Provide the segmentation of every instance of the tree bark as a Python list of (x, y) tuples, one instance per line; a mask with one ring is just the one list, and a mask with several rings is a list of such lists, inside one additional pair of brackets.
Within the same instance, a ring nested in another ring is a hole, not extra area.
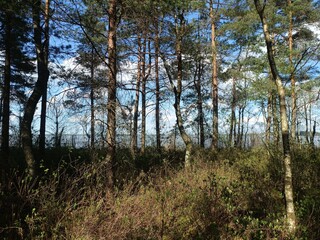
[(113, 191), (114, 183), (114, 175), (116, 160), (116, 98), (117, 68), (116, 59), (117, 55), (116, 48), (116, 42), (117, 20), (117, 11), (118, 0), (110, 0), (108, 10), (109, 21), (108, 36), (108, 60), (109, 65), (108, 84), (108, 91), (107, 114), (107, 134), (106, 138), (107, 142), (107, 151), (105, 161), (106, 161), (107, 179), (108, 191)]
[[(21, 126), (21, 134), (22, 146), (25, 158), (27, 165), (27, 171), (30, 176), (35, 176), (36, 172), (36, 168), (37, 164), (33, 153), (32, 146), (32, 135), (31, 126), (36, 108), (37, 105), (44, 91), (49, 77), (49, 73), (47, 65), (47, 53), (48, 49), (46, 48), (47, 44), (42, 44), (42, 32), (40, 16), (41, 14), (41, 0), (34, 0), (32, 7), (33, 21), (34, 35), (34, 39), (36, 50), (37, 64), (38, 78), (33, 90), (31, 94), (26, 103), (24, 114)], [(45, 42), (50, 40), (49, 39), (45, 39)]]
[(268, 92), (267, 110), (267, 119), (266, 123), (267, 121), (266, 134), (266, 144), (268, 148), (270, 146), (271, 136), (271, 127), (272, 111), (272, 93), (270, 92)]
[(294, 234), (296, 229), (296, 218), (294, 206), (293, 191), (292, 178), (291, 161), (291, 157), (289, 135), (289, 129), (286, 108), (285, 91), (282, 84), (282, 80), (280, 77), (275, 60), (273, 51), (272, 46), (272, 40), (269, 32), (268, 25), (265, 15), (264, 11), (266, 6), (266, 0), (262, 7), (260, 1), (261, 0), (254, 0), (255, 6), (260, 18), (262, 24), (267, 50), (268, 59), (273, 79), (276, 85), (280, 103), (280, 114), (282, 135), (283, 151), (283, 158), (285, 174), (284, 178), (284, 182), (286, 206), (286, 213), (288, 229), (291, 234)]
[(197, 102), (198, 118), (197, 116), (198, 122), (198, 142), (200, 146), (200, 147), (204, 147), (204, 140), (205, 142), (204, 135), (204, 126), (203, 107), (202, 93), (201, 86), (201, 80), (203, 68), (203, 66), (201, 62), (201, 59), (198, 59), (196, 65), (196, 70), (194, 78), (194, 84), (197, 94)]
[(182, 47), (182, 43), (183, 29), (185, 22), (183, 14), (179, 14), (178, 19), (176, 19), (177, 23), (179, 20), (179, 26), (176, 22), (176, 37), (177, 35), (176, 43), (176, 47), (177, 69), (177, 87), (174, 87), (175, 97), (175, 102), (174, 107), (176, 112), (177, 122), (178, 128), (181, 136), (186, 146), (185, 161), (185, 167), (189, 167), (191, 164), (191, 153), (193, 145), (190, 137), (185, 130), (183, 123), (182, 115), (181, 110), (181, 105), (182, 81), (183, 74), (182, 59), (182, 53), (181, 49)]
[(155, 30), (156, 28), (155, 39), (155, 74), (156, 90), (156, 94), (155, 113), (155, 118), (156, 124), (155, 122), (156, 128), (156, 141), (157, 149), (160, 153), (161, 149), (161, 139), (160, 120), (160, 89), (159, 70), (159, 54), (160, 50), (159, 35), (159, 29), (158, 18), (156, 18), (156, 23)]
[(310, 143), (309, 138), (309, 128), (308, 124), (309, 126), (308, 115), (308, 107), (306, 102), (304, 99), (304, 107), (305, 123), (305, 136), (306, 142), (309, 144)]
[(131, 141), (131, 153), (134, 159), (136, 156), (138, 151), (137, 146), (137, 142), (138, 124), (138, 120), (139, 104), (140, 92), (141, 72), (141, 61), (142, 55), (141, 57), (142, 52), (141, 45), (141, 38), (139, 34), (138, 37), (138, 58), (137, 75), (136, 84), (135, 97), (133, 111), (133, 125)]
[(199, 143), (200, 147), (204, 148), (205, 139), (204, 134), (204, 125), (203, 106), (202, 92), (201, 85), (201, 80), (203, 67), (202, 66), (201, 60), (200, 58), (198, 65), (197, 78), (196, 83), (197, 97), (197, 101), (198, 119), (199, 139)]
[(10, 116), (10, 96), (11, 74), (11, 40), (12, 24), (11, 20), (12, 18), (12, 14), (8, 10), (5, 14), (5, 37), (4, 35), (5, 43), (5, 55), (4, 76), (4, 80), (2, 92), (2, 104), (1, 113), (2, 119), (1, 117), (2, 122), (1, 143), (1, 161), (0, 165), (1, 169), (1, 180), (4, 187), (6, 185), (5, 180), (6, 169), (8, 168), (9, 158), (9, 138)]
[[(41, 109), (40, 126), (39, 147), (40, 158), (45, 158), (45, 143), (46, 137), (45, 139), (46, 131), (46, 122), (47, 102), (47, 86), (48, 80), (44, 82), (43, 91), (41, 102)], [(46, 0), (45, 5), (45, 29), (44, 27), (45, 41), (44, 45), (45, 50), (44, 55), (46, 67), (48, 70), (49, 49), (49, 25), (50, 15), (49, 17), (50, 11), (50, 0)]]
[(275, 142), (275, 146), (279, 146), (280, 142), (280, 134), (279, 121), (277, 111), (278, 111), (277, 104), (276, 92), (274, 91), (272, 91), (272, 100), (271, 98), (272, 104), (272, 109), (273, 127), (273, 137)]
[(235, 140), (233, 135), (236, 127), (236, 118), (235, 113), (236, 95), (236, 90), (235, 79), (233, 76), (232, 81), (232, 94), (231, 111), (230, 127), (229, 136), (229, 145), (230, 147), (234, 146), (234, 142)]
[(213, 127), (212, 134), (212, 144), (211, 148), (215, 151), (218, 147), (218, 140), (219, 136), (218, 129), (218, 86), (217, 65), (217, 57), (216, 36), (216, 18), (214, 15), (213, 2), (214, 1), (210, 0), (210, 8), (211, 30), (211, 36), (212, 58), (212, 98), (213, 116), (212, 129)]
[(91, 53), (91, 57), (90, 76), (90, 116), (91, 114), (90, 122), (91, 126), (90, 131), (90, 141), (91, 139), (90, 146), (93, 151), (95, 147), (95, 108), (94, 85), (94, 74), (95, 70), (94, 63), (94, 50), (92, 47)]
[(9, 133), (10, 111), (10, 99), (11, 71), (11, 37), (12, 25), (11, 21), (12, 15), (10, 12), (6, 12), (5, 15), (5, 56), (4, 77), (4, 81), (2, 95), (3, 93), (2, 118), (2, 122), (1, 149), (5, 157), (6, 156), (7, 156), (9, 152)]
[(141, 73), (142, 77), (141, 90), (141, 154), (144, 154), (145, 152), (146, 140), (146, 79), (147, 81), (146, 72), (146, 44), (147, 42), (146, 35), (144, 32), (143, 36), (144, 40), (143, 38), (141, 65)]
[(181, 105), (182, 83), (182, 75), (183, 71), (182, 60), (182, 40), (184, 32), (185, 22), (184, 18), (183, 13), (178, 13), (175, 17), (175, 45), (177, 65), (177, 84), (175, 85), (172, 75), (171, 76), (170, 70), (165, 58), (163, 58), (164, 66), (168, 76), (170, 84), (174, 94), (175, 100), (174, 104), (175, 112), (177, 120), (177, 125), (182, 139), (186, 146), (185, 161), (185, 167), (189, 167), (191, 164), (191, 153), (193, 146), (192, 140), (186, 131), (183, 124), (183, 120), (181, 110)]
[[(291, 87), (291, 130), (291, 141), (294, 142), (296, 141), (296, 133), (297, 113), (297, 105), (296, 88), (295, 90), (296, 85), (294, 69), (293, 62), (293, 23), (292, 10), (290, 9), (288, 14), (289, 20), (288, 42), (289, 48), (289, 63)], [(288, 7), (291, 8), (292, 4), (292, 0), (287, 0)]]

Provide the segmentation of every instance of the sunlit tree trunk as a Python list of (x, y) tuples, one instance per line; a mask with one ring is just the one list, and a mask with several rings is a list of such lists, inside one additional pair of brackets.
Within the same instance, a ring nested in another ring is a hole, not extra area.
[(141, 72), (141, 57), (142, 59), (141, 38), (139, 34), (138, 37), (138, 57), (137, 76), (136, 82), (135, 97), (133, 109), (133, 124), (131, 140), (131, 153), (134, 159), (136, 157), (137, 151), (137, 143), (138, 123), (138, 118), (139, 106), (140, 92)]
[(267, 50), (268, 59), (273, 79), (276, 85), (280, 103), (280, 114), (282, 135), (283, 151), (284, 173), (284, 182), (286, 206), (286, 213), (288, 229), (291, 234), (294, 234), (296, 229), (296, 218), (294, 204), (293, 193), (292, 176), (291, 161), (291, 157), (289, 135), (289, 129), (286, 109), (285, 90), (282, 84), (282, 79), (281, 79), (275, 62), (272, 41), (269, 31), (269, 27), (266, 19), (265, 14), (266, 1), (265, 0), (262, 6), (260, 0), (254, 0), (255, 6), (260, 18), (262, 24)]
[(177, 120), (177, 124), (181, 137), (183, 141), (186, 146), (185, 161), (185, 167), (189, 167), (191, 164), (191, 153), (193, 146), (192, 140), (186, 131), (183, 124), (183, 120), (181, 110), (181, 105), (182, 83), (182, 72), (183, 68), (182, 59), (182, 41), (184, 33), (185, 24), (185, 20), (183, 14), (184, 13), (178, 13), (175, 17), (175, 45), (177, 65), (177, 76), (176, 80), (177, 84), (175, 86), (174, 80), (170, 72), (169, 67), (164, 58), (164, 64), (170, 83), (172, 90), (173, 90), (175, 99), (174, 104), (175, 112)]
[(218, 148), (218, 136), (219, 138), (218, 131), (218, 88), (217, 61), (217, 57), (216, 36), (216, 18), (213, 7), (213, 2), (214, 1), (210, 0), (210, 8), (211, 30), (211, 37), (212, 59), (212, 98), (213, 116), (212, 129), (213, 127), (212, 134), (212, 144), (211, 148), (214, 150)]
[[(296, 140), (296, 133), (297, 113), (297, 105), (296, 92), (296, 88), (295, 90), (296, 84), (294, 71), (293, 60), (293, 22), (292, 11), (293, 10), (289, 9), (289, 29), (288, 34), (289, 54), (289, 61), (291, 88), (291, 135), (291, 139), (294, 143)], [(288, 7), (291, 8), (292, 4), (292, 0), (287, 0)]]
[(116, 50), (116, 41), (117, 19), (117, 8), (118, 0), (110, 0), (108, 8), (109, 23), (108, 34), (108, 61), (109, 65), (108, 82), (108, 88), (107, 117), (107, 138), (106, 136), (107, 144), (106, 164), (107, 170), (106, 168), (108, 191), (112, 191), (114, 186), (114, 173), (116, 161), (116, 90), (117, 76), (116, 78), (117, 70), (117, 66), (116, 59), (117, 55)]
[(273, 127), (273, 136), (275, 144), (275, 146), (279, 146), (280, 142), (280, 130), (279, 125), (278, 110), (278, 106), (277, 101), (276, 94), (273, 90), (272, 93), (272, 109)]
[(177, 119), (177, 123), (180, 134), (186, 146), (185, 161), (185, 167), (189, 167), (191, 165), (191, 161), (192, 141), (190, 137), (185, 130), (183, 123), (182, 115), (181, 110), (181, 106), (182, 82), (182, 77), (183, 77), (182, 73), (183, 69), (182, 64), (182, 50), (181, 52), (182, 44), (182, 38), (185, 25), (185, 20), (183, 14), (179, 14), (178, 18), (175, 20), (180, 23), (176, 25), (176, 33), (177, 37), (176, 42), (176, 46), (177, 68), (177, 86), (175, 89), (175, 103), (174, 105), (176, 113)]

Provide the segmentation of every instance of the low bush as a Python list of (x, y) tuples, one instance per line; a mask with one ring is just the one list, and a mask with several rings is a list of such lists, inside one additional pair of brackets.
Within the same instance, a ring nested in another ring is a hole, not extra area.
[[(14, 174), (10, 194), (1, 193), (1, 207), (8, 205), (14, 214), (7, 225), (2, 222), (0, 233), (3, 239), (122, 239), (289, 239), (285, 225), (285, 208), (283, 192), (282, 163), (278, 155), (272, 155), (264, 149), (254, 149), (246, 151), (236, 149), (213, 152), (203, 149), (195, 149), (193, 153), (193, 165), (187, 169), (182, 167), (183, 155), (170, 152), (152, 154), (151, 149), (147, 149), (146, 155), (137, 157), (136, 162), (131, 159), (129, 151), (121, 153), (117, 170), (117, 186), (111, 195), (106, 186), (106, 179), (103, 155), (96, 154), (93, 161), (86, 161), (84, 153), (77, 157), (75, 152), (62, 158), (53, 171), (44, 162), (41, 166), (42, 176), (38, 179), (28, 179), (22, 175)], [(319, 154), (305, 149), (294, 149), (293, 163), (296, 206), (299, 225), (296, 239), (320, 239), (319, 227), (320, 207), (319, 196)]]

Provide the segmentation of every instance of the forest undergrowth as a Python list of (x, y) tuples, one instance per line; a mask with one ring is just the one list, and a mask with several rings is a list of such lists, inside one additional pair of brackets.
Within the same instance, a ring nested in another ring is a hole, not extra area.
[(77, 240), (106, 239), (320, 239), (320, 157), (319, 150), (306, 146), (293, 149), (293, 164), (295, 203), (299, 226), (295, 236), (289, 236), (284, 222), (285, 218), (281, 156), (279, 152), (259, 148), (248, 150), (224, 149), (217, 152), (201, 149), (195, 149), (192, 155), (193, 165), (189, 168), (182, 167), (183, 152), (164, 151), (161, 155), (151, 148), (147, 150), (144, 156), (138, 156), (134, 162), (130, 156), (130, 151), (126, 149), (119, 150), (116, 174), (116, 186), (112, 193), (106, 188), (106, 181), (104, 161), (99, 152), (89, 153), (85, 150), (55, 149), (46, 154), (51, 158), (40, 165), (41, 178), (33, 179), (27, 178), (16, 169), (12, 170), (9, 187), (2, 191), (0, 196), (1, 218), (0, 239), (73, 239)]

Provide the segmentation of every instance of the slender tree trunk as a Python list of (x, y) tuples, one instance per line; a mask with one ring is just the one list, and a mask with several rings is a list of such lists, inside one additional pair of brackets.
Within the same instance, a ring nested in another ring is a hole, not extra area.
[(186, 131), (183, 124), (183, 120), (181, 110), (181, 105), (182, 83), (182, 75), (183, 71), (182, 62), (182, 40), (184, 33), (185, 21), (183, 13), (178, 13), (175, 19), (175, 25), (176, 27), (175, 32), (176, 40), (175, 45), (177, 64), (177, 85), (174, 84), (174, 81), (172, 76), (168, 65), (163, 58), (165, 68), (170, 82), (171, 87), (174, 93), (175, 100), (174, 105), (177, 121), (177, 125), (182, 139), (186, 146), (185, 161), (185, 167), (189, 167), (191, 164), (191, 153), (193, 146), (192, 140)]
[(311, 143), (312, 147), (315, 147), (314, 141), (316, 132), (316, 121), (313, 121), (313, 128), (312, 133), (310, 139), (311, 137)]
[(211, 30), (211, 36), (212, 58), (212, 95), (213, 117), (213, 121), (212, 126), (213, 130), (212, 135), (212, 144), (211, 148), (215, 151), (218, 147), (218, 137), (219, 139), (218, 130), (218, 88), (217, 61), (217, 57), (216, 36), (216, 16), (214, 15), (213, 2), (214, 1), (210, 0), (210, 8)]
[(266, 126), (267, 124), (266, 131), (266, 144), (269, 148), (270, 144), (271, 138), (271, 127), (272, 111), (272, 93), (270, 92), (268, 92), (268, 96), (267, 109), (267, 117)]
[(273, 90), (272, 93), (272, 109), (273, 127), (273, 136), (275, 143), (276, 146), (279, 146), (280, 142), (280, 134), (279, 121), (277, 111), (278, 113), (277, 101), (276, 94)]
[(92, 48), (91, 54), (91, 58), (90, 75), (90, 111), (91, 115), (90, 122), (91, 126), (90, 131), (90, 141), (91, 139), (90, 146), (93, 151), (95, 147), (95, 106), (94, 99), (95, 101), (94, 94), (94, 74), (95, 68), (93, 63), (94, 61), (94, 49)]
[(146, 140), (146, 78), (146, 46), (147, 42), (146, 35), (144, 32), (143, 36), (144, 40), (143, 39), (141, 66), (142, 77), (141, 92), (141, 154), (144, 154), (145, 152)]
[(280, 77), (276, 64), (274, 57), (274, 53), (272, 47), (272, 40), (270, 35), (266, 18), (264, 14), (265, 7), (266, 1), (262, 7), (260, 1), (261, 0), (254, 0), (255, 6), (260, 18), (263, 28), (266, 43), (267, 51), (268, 58), (271, 72), (277, 88), (280, 104), (280, 113), (281, 123), (282, 137), (283, 149), (284, 175), (285, 201), (286, 199), (286, 215), (287, 219), (288, 229), (291, 234), (294, 234), (296, 229), (296, 218), (294, 206), (293, 191), (292, 178), (291, 161), (291, 157), (289, 135), (289, 129), (286, 108), (285, 91), (282, 84), (282, 80)]
[(6, 12), (5, 15), (5, 55), (4, 76), (3, 92), (2, 90), (3, 97), (2, 122), (1, 149), (3, 153), (4, 157), (8, 156), (9, 150), (9, 139), (10, 105), (10, 101), (11, 69), (11, 37), (12, 25), (11, 21), (12, 17), (10, 12)]
[(109, 21), (108, 36), (108, 52), (109, 68), (108, 91), (107, 114), (107, 148), (106, 161), (107, 173), (106, 171), (108, 181), (107, 183), (108, 187), (108, 191), (112, 191), (114, 186), (114, 175), (116, 160), (116, 90), (117, 76), (116, 78), (117, 70), (117, 65), (116, 60), (117, 56), (116, 49), (116, 41), (117, 19), (117, 8), (118, 0), (110, 0), (108, 10)]
[[(42, 96), (46, 86), (49, 76), (49, 72), (47, 66), (47, 53), (48, 49), (46, 48), (47, 44), (42, 44), (42, 33), (40, 17), (41, 13), (41, 0), (34, 0), (32, 5), (34, 36), (34, 40), (36, 48), (38, 78), (33, 90), (31, 94), (26, 103), (24, 114), (21, 126), (21, 134), (22, 146), (25, 158), (28, 167), (28, 174), (31, 176), (35, 176), (36, 172), (36, 168), (37, 164), (33, 153), (32, 146), (32, 135), (31, 126), (36, 108), (37, 104)], [(49, 41), (49, 39), (45, 39), (45, 41)]]
[(241, 117), (242, 109), (239, 105), (238, 112), (238, 124), (237, 129), (238, 127), (237, 132), (237, 139), (236, 137), (237, 141), (236, 139), (237, 143), (236, 145), (239, 149), (241, 147), (240, 140), (241, 142), (240, 138), (241, 140), (241, 120), (242, 118)]
[(189, 167), (191, 164), (191, 158), (192, 142), (190, 137), (185, 130), (183, 123), (182, 115), (181, 110), (181, 105), (182, 81), (182, 73), (183, 69), (182, 64), (182, 53), (181, 49), (182, 45), (182, 36), (183, 34), (181, 29), (177, 29), (181, 26), (183, 28), (185, 23), (184, 18), (182, 14), (179, 14), (179, 27), (177, 28), (176, 52), (177, 62), (177, 86), (175, 89), (175, 103), (174, 105), (176, 113), (177, 119), (177, 123), (180, 134), (186, 146), (185, 161), (185, 167)]
[(309, 107), (309, 136), (310, 142), (312, 145), (311, 139), (312, 141), (312, 107), (310, 102)]
[(244, 105), (241, 109), (241, 123), (240, 136), (239, 143), (239, 147), (242, 148), (244, 147), (243, 143), (244, 129), (244, 115), (245, 107)]
[(57, 113), (57, 109), (56, 111), (55, 122), (55, 148), (56, 148), (60, 147), (59, 140), (59, 117)]
[[(291, 141), (294, 142), (296, 141), (296, 132), (297, 112), (297, 102), (296, 91), (295, 87), (296, 85), (294, 69), (293, 62), (293, 22), (292, 11), (290, 8), (289, 13), (289, 29), (288, 34), (289, 54), (289, 61), (291, 88), (291, 137)], [(287, 0), (288, 7), (291, 8), (292, 4), (292, 0)]]
[(156, 90), (156, 94), (155, 113), (155, 118), (156, 124), (155, 122), (156, 128), (156, 142), (157, 148), (160, 153), (161, 149), (161, 144), (160, 115), (160, 89), (159, 70), (159, 53), (160, 49), (159, 38), (159, 29), (158, 18), (156, 18), (156, 22), (155, 45), (155, 74)]
[(197, 94), (197, 99), (198, 121), (199, 141), (199, 143), (200, 147), (204, 147), (205, 138), (204, 135), (204, 125), (203, 106), (202, 91), (201, 84), (201, 80), (202, 76), (203, 68), (201, 61), (201, 59), (199, 59), (197, 65), (197, 69), (195, 75), (195, 86)]
[(229, 136), (229, 146), (232, 147), (233, 145), (233, 140), (234, 130), (236, 126), (235, 121), (236, 116), (235, 115), (236, 94), (236, 91), (235, 78), (232, 78), (232, 94), (231, 111), (230, 127)]
[(304, 102), (304, 107), (305, 123), (306, 127), (305, 131), (305, 135), (306, 141), (308, 144), (310, 143), (309, 138), (309, 126), (308, 115), (307, 104), (305, 100)]
[(9, 158), (9, 137), (10, 115), (10, 102), (11, 68), (11, 36), (12, 28), (11, 17), (12, 19), (11, 13), (7, 11), (5, 14), (5, 37), (4, 35), (5, 43), (5, 56), (4, 75), (4, 79), (2, 93), (1, 119), (2, 121), (1, 144), (1, 161), (0, 165), (1, 169), (1, 183), (6, 187), (5, 179), (6, 169), (8, 168)]
[(138, 122), (139, 102), (140, 91), (141, 73), (141, 57), (142, 59), (141, 38), (139, 34), (138, 37), (138, 57), (137, 76), (136, 84), (135, 97), (133, 111), (133, 125), (131, 143), (131, 153), (134, 159), (136, 157), (137, 153), (137, 140), (138, 126)]
[[(44, 82), (41, 104), (41, 111), (40, 126), (39, 147), (40, 158), (45, 158), (45, 143), (46, 137), (45, 139), (46, 131), (46, 122), (47, 102), (47, 96), (48, 80)], [(50, 11), (50, 0), (46, 0), (45, 5), (45, 26), (44, 30), (45, 38), (45, 47), (44, 45), (45, 50), (44, 55), (46, 67), (48, 70), (49, 50), (49, 25), (50, 15), (49, 17)]]

